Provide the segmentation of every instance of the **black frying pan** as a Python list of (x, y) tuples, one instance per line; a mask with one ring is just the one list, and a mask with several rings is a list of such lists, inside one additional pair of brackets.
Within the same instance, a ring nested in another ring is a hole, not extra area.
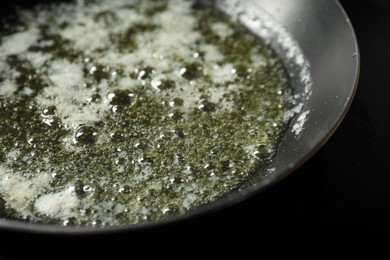
[[(352, 26), (346, 14), (337, 0), (247, 0), (243, 1), (223, 0), (208, 1), (204, 0), (205, 4), (210, 4), (211, 8), (218, 8), (235, 17), (261, 38), (266, 34), (270, 39), (270, 44), (274, 49), (284, 60), (287, 70), (293, 73), (291, 77), (295, 92), (301, 94), (302, 110), (294, 117), (281, 142), (274, 158), (266, 170), (258, 172), (240, 189), (208, 205), (201, 207), (179, 216), (173, 216), (162, 221), (142, 224), (111, 228), (79, 228), (69, 227), (65, 228), (56, 226), (27, 223), (5, 219), (0, 219), (0, 227), (8, 229), (49, 233), (68, 233), (72, 234), (138, 230), (147, 227), (178, 221), (218, 210), (239, 202), (277, 183), (310, 159), (332, 135), (342, 121), (352, 101), (356, 89), (359, 72), (359, 51)], [(289, 44), (282, 40), (287, 36), (298, 43), (299, 49), (294, 49), (293, 56), (288, 54), (290, 49)], [(272, 17), (274, 22), (269, 24), (255, 21), (254, 16), (259, 14)], [(301, 72), (308, 69), (307, 65), (310, 65), (311, 82)], [(296, 56), (303, 54), (307, 59), (307, 64), (296, 60)], [(1, 12), (5, 14), (10, 10), (8, 4), (4, 4)], [(34, 2), (26, 1), (28, 6), (33, 6)], [(311, 91), (305, 89), (309, 84)], [(18, 1), (25, 6), (25, 1)]]

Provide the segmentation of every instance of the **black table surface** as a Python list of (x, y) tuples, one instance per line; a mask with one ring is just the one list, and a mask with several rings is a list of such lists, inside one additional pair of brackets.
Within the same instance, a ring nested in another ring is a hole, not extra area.
[[(146, 257), (151, 255), (170, 258), (203, 257), (214, 255), (222, 257), (231, 256), (236, 253), (245, 258), (252, 257), (270, 259), (331, 259), (337, 257), (343, 257), (349, 259), (377, 259), (380, 255), (384, 259), (390, 257), (390, 171), (388, 167), (390, 161), (389, 144), (390, 125), (389, 106), (390, 86), (389, 82), (390, 40), (390, 0), (340, 0), (351, 20), (358, 39), (361, 56), (361, 70), (358, 90), (348, 114), (336, 132), (323, 148), (303, 166), (284, 180), (267, 190), (239, 204), (224, 210), (189, 221), (154, 229), (138, 232), (88, 236), (49, 236), (0, 230), (0, 259), (55, 259), (62, 256), (67, 256), (72, 258), (105, 259), (109, 256), (127, 259), (137, 256)], [(16, 245), (16, 251), (10, 247)]]

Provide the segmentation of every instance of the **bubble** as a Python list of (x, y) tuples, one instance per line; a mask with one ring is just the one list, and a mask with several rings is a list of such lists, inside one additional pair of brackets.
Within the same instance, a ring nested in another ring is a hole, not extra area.
[(54, 105), (50, 105), (52, 106), (49, 106), (43, 109), (41, 113), (41, 114), (43, 117), (47, 117), (51, 115), (54, 115), (57, 110), (56, 106)]
[(137, 79), (140, 80), (144, 80), (148, 78), (154, 73), (154, 69), (150, 67), (147, 67), (143, 68), (139, 70)]
[(171, 101), (169, 103), (170, 106), (173, 107), (183, 106), (184, 102), (185, 101), (181, 98), (175, 97), (177, 98), (175, 98)]
[(134, 101), (134, 97), (135, 95), (131, 92), (127, 90), (117, 90), (113, 92), (112, 92), (107, 95), (107, 97), (111, 105), (129, 105), (133, 103)]
[(75, 142), (83, 145), (92, 145), (96, 143), (98, 138), (98, 133), (95, 127), (91, 126), (82, 126), (78, 128), (75, 134)]
[(203, 69), (201, 64), (197, 62), (193, 62), (191, 63), (185, 64), (179, 71), (180, 75), (184, 78), (188, 80), (193, 80), (198, 78), (202, 76), (203, 74)]
[(168, 114), (169, 118), (170, 118), (177, 121), (178, 120), (179, 120), (183, 118), (183, 112), (179, 111), (180, 110), (177, 110), (173, 111)]
[(87, 98), (87, 101), (91, 103), (100, 103), (102, 98), (101, 99), (101, 95), (97, 93), (95, 93), (89, 98)]
[(119, 188), (119, 190), (117, 190), (121, 193), (128, 194), (132, 191), (131, 190), (130, 186), (126, 185), (122, 186), (124, 187)]
[(166, 79), (164, 80), (154, 81), (152, 82), (154, 87), (160, 90), (163, 90), (174, 89), (176, 85), (175, 81), (174, 81), (170, 79)]
[(121, 131), (115, 131), (110, 133), (110, 137), (113, 142), (119, 142), (125, 140), (125, 134)]
[(198, 108), (203, 111), (208, 112), (214, 112), (216, 109), (216, 104), (213, 103), (205, 99), (202, 99), (199, 103)]

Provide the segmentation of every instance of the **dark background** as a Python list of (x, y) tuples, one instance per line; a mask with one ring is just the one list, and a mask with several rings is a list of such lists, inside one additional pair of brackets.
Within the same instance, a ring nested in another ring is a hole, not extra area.
[[(361, 52), (361, 70), (358, 90), (348, 114), (334, 135), (322, 149), (309, 161), (297, 171), (281, 182), (262, 193), (240, 204), (213, 214), (162, 228), (133, 233), (124, 233), (96, 236), (67, 237), (17, 233), (8, 231), (0, 231), (0, 259), (54, 259), (64, 256), (73, 258), (98, 259), (120, 259), (143, 258), (151, 256), (181, 259), (191, 257), (203, 258), (212, 255), (222, 257), (238, 255), (242, 258), (269, 259), (332, 259), (339, 257), (350, 259), (388, 259), (390, 255), (390, 171), (388, 167), (390, 160), (389, 152), (390, 138), (389, 116), (390, 74), (390, 0), (340, 0), (350, 18), (356, 32)], [(16, 246), (16, 250), (11, 249), (10, 246)]]

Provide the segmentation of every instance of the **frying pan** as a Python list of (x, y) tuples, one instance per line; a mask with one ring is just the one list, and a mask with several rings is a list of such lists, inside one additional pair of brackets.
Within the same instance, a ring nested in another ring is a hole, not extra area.
[[(293, 172), (313, 156), (329, 139), (341, 123), (350, 106), (357, 88), (360, 62), (358, 46), (352, 25), (340, 3), (336, 0), (246, 0), (242, 1), (228, 0), (202, 0), (212, 8), (217, 8), (227, 13), (254, 33), (263, 38), (281, 57), (289, 73), (294, 91), (298, 98), (299, 107), (284, 134), (274, 157), (266, 169), (259, 170), (246, 182), (239, 188), (214, 202), (189, 211), (182, 215), (169, 217), (161, 221), (116, 227), (99, 228), (63, 227), (45, 224), (28, 223), (9, 219), (0, 219), (0, 228), (30, 232), (49, 233), (79, 234), (137, 230), (193, 218), (200, 215), (209, 214), (213, 212), (240, 202), (276, 184)], [(264, 21), (261, 17), (268, 17)]]

